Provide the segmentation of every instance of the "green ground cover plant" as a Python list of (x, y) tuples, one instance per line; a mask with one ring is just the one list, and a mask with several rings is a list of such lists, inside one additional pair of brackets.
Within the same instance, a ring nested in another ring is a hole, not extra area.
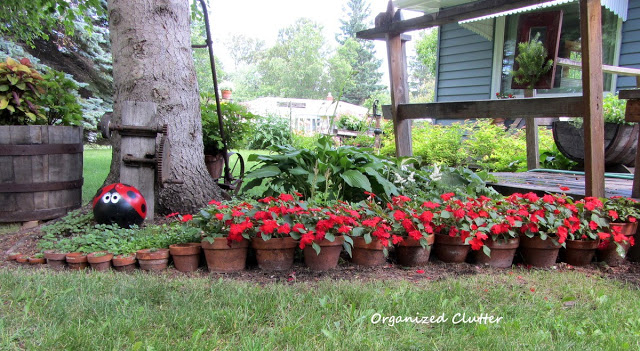
[[(640, 348), (640, 305), (632, 303), (640, 298), (640, 290), (621, 282), (573, 271), (528, 271), (518, 269), (432, 281), (422, 275), (411, 272), (405, 274), (418, 278), (419, 282), (395, 281), (323, 280), (313, 283), (275, 283), (263, 285), (220, 278), (172, 277), (168, 274), (59, 273), (17, 268), (0, 272), (0, 349), (138, 350), (271, 349), (369, 350), (388, 349), (487, 350), (631, 350)], [(443, 323), (419, 324), (390, 321), (382, 322), (382, 317), (442, 316), (448, 319)], [(454, 316), (459, 313), (470, 317), (484, 314), (502, 318), (499, 323), (453, 323)]]

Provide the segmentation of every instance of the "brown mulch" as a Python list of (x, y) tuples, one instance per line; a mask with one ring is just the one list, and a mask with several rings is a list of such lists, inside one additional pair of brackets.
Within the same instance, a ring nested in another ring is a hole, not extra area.
[[(444, 264), (436, 259), (428, 265), (423, 267), (406, 268), (392, 263), (378, 267), (363, 267), (351, 264), (345, 257), (341, 258), (338, 268), (324, 272), (312, 271), (305, 266), (300, 257), (296, 257), (296, 262), (291, 270), (283, 272), (266, 272), (259, 269), (250, 256), (247, 270), (242, 272), (225, 274), (208, 273), (202, 266), (198, 271), (186, 274), (188, 276), (230, 279), (234, 280), (252, 282), (260, 284), (279, 283), (290, 284), (298, 282), (317, 282), (323, 280), (340, 280), (379, 281), (402, 280), (410, 282), (419, 282), (440, 280), (479, 274), (503, 274), (505, 270), (465, 263), (457, 264)], [(584, 267), (575, 267), (559, 262), (555, 267), (550, 269), (560, 272), (575, 271), (625, 282), (640, 288), (640, 262), (626, 262), (618, 267), (610, 267), (603, 264), (593, 263)], [(34, 254), (38, 251), (36, 247), (37, 242), (41, 235), (40, 226), (29, 229), (21, 229), (15, 232), (0, 235), (0, 268), (18, 267), (19, 263), (6, 260), (10, 252), (19, 252), (25, 254)], [(170, 268), (166, 274), (173, 277), (185, 276), (185, 274)], [(531, 268), (520, 264), (516, 264), (516, 270)]]

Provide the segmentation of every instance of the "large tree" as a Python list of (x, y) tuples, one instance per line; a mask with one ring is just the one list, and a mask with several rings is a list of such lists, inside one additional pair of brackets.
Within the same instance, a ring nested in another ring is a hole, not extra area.
[(433, 28), (419, 33), (415, 46), (417, 55), (409, 60), (410, 78), (409, 83), (412, 96), (412, 101), (419, 102), (432, 102), (434, 98), (437, 51), (437, 42), (438, 32), (437, 28)]
[[(384, 88), (380, 83), (382, 75), (380, 71), (382, 61), (375, 57), (374, 41), (355, 39), (357, 32), (368, 28), (367, 19), (371, 14), (370, 6), (367, 0), (349, 0), (343, 10), (347, 17), (340, 20), (341, 24), (341, 33), (336, 35), (336, 39), (340, 45), (344, 46), (342, 55), (346, 56), (351, 68), (350, 83), (344, 84), (344, 88), (343, 92), (333, 92), (337, 94), (342, 93), (343, 100), (357, 104), (362, 104), (367, 98)], [(355, 52), (355, 59), (351, 58), (354, 56), (349, 52)], [(356, 45), (347, 41), (355, 41)], [(337, 53), (341, 55), (340, 48)]]
[[(157, 124), (168, 124), (172, 155), (172, 168), (171, 177), (185, 182), (181, 184), (170, 184), (166, 187), (158, 190), (158, 212), (190, 212), (204, 205), (213, 198), (221, 198), (220, 190), (205, 169), (204, 160), (198, 89), (191, 48), (189, 18), (189, 2), (182, 0), (108, 0), (109, 24), (112, 44), (115, 93), (114, 104), (114, 121), (119, 122), (123, 101), (141, 101), (157, 103)], [(119, 180), (119, 166), (122, 155), (119, 140), (115, 139), (114, 144), (110, 180)]]
[(264, 58), (259, 64), (258, 68), (261, 78), (260, 91), (262, 95), (284, 97), (317, 99), (322, 98), (326, 95), (325, 84), (326, 78), (324, 73), (326, 52), (324, 38), (322, 34), (322, 26), (308, 19), (300, 18), (292, 25), (280, 30), (276, 44), (265, 52)]

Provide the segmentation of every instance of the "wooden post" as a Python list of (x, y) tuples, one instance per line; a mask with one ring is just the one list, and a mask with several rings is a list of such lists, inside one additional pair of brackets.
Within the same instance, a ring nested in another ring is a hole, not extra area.
[[(147, 203), (147, 220), (153, 220), (154, 216), (155, 200), (154, 194), (155, 174), (155, 168), (141, 166), (137, 167), (126, 166), (122, 160), (120, 162), (120, 182), (136, 187), (144, 197)], [(149, 127), (154, 126), (157, 107), (156, 103), (145, 102), (124, 101), (122, 105), (122, 125), (131, 126), (144, 126)], [(123, 136), (121, 143), (121, 154), (142, 158), (155, 154), (155, 139), (147, 137), (139, 137)]]
[(400, 35), (387, 34), (387, 49), (389, 65), (391, 98), (391, 113), (393, 118), (396, 150), (396, 157), (409, 156), (413, 156), (412, 151), (411, 120), (402, 120), (398, 118), (398, 105), (409, 103), (409, 97), (406, 52), (405, 42)]
[[(527, 169), (530, 170), (534, 169), (539, 168), (539, 154), (538, 131), (538, 124), (536, 119), (532, 117), (525, 118), (526, 132), (526, 141), (527, 163)], [(524, 98), (531, 98), (535, 97), (536, 93), (536, 89), (525, 89), (524, 94)]]
[(585, 196), (605, 197), (604, 179), (604, 123), (602, 106), (603, 100), (602, 44), (601, 15), (601, 0), (580, 0), (580, 11), (582, 58), (582, 70), (583, 98), (585, 107), (584, 122), (585, 154)]

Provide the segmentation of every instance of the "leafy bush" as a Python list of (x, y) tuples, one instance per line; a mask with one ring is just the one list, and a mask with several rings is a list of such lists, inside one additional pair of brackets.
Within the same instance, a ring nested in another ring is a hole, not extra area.
[(338, 129), (344, 129), (352, 131), (360, 131), (364, 130), (367, 126), (365, 120), (356, 116), (350, 115), (341, 115), (336, 125)]
[(369, 135), (365, 133), (359, 133), (356, 137), (352, 138), (346, 137), (341, 140), (342, 145), (349, 146), (361, 147), (370, 148), (374, 147), (375, 141), (375, 137)]
[[(226, 102), (222, 102), (220, 107), (223, 118), (224, 131), (226, 136), (228, 149), (238, 149), (244, 147), (247, 141), (247, 136), (253, 132), (253, 123), (257, 116), (247, 111), (246, 107), (235, 103)], [(203, 139), (205, 154), (215, 155), (221, 152), (224, 145), (219, 130), (218, 118), (214, 95), (209, 93), (203, 93), (201, 96), (201, 107), (202, 121)]]
[(308, 149), (313, 148), (314, 144), (323, 136), (320, 134), (306, 135), (303, 133), (294, 131), (292, 134), (292, 146), (299, 149)]
[(0, 62), (0, 125), (15, 125), (44, 124), (46, 120), (41, 107), (37, 105), (40, 95), (44, 93), (44, 89), (41, 85), (43, 78), (36, 70), (32, 68), (31, 62), (25, 58), (21, 59), (19, 62), (7, 56), (5, 62)]
[[(625, 121), (626, 100), (622, 99), (623, 100), (619, 99), (617, 94), (607, 94), (603, 100), (603, 114), (605, 123), (626, 124), (634, 124)], [(571, 122), (575, 127), (581, 128), (583, 123), (583, 118), (572, 118)]]
[(38, 100), (38, 104), (44, 107), (48, 125), (53, 125), (57, 124), (70, 125), (80, 125), (83, 120), (83, 111), (82, 107), (79, 103), (78, 86), (71, 80), (66, 77), (65, 73), (50, 69), (43, 77), (45, 79), (41, 82), (41, 86), (45, 89), (43, 94), (41, 94)]
[(250, 139), (247, 147), (250, 149), (266, 149), (273, 145), (287, 145), (292, 143), (292, 135), (289, 120), (278, 116), (268, 116), (266, 117), (261, 117), (258, 121), (256, 119), (255, 132)]
[[(462, 124), (456, 123), (450, 126), (434, 125), (428, 123), (416, 125), (412, 130), (414, 155), (420, 159), (422, 165), (428, 165), (439, 164), (453, 167), (464, 166), (470, 166), (479, 167), (488, 171), (526, 171), (526, 136), (524, 130), (507, 130), (502, 126), (493, 124), (488, 120), (478, 120), (474, 122)], [(555, 144), (550, 130), (543, 128), (539, 128), (539, 149), (541, 154), (552, 153)], [(392, 131), (386, 128), (381, 153), (388, 155), (395, 154), (395, 145)]]

